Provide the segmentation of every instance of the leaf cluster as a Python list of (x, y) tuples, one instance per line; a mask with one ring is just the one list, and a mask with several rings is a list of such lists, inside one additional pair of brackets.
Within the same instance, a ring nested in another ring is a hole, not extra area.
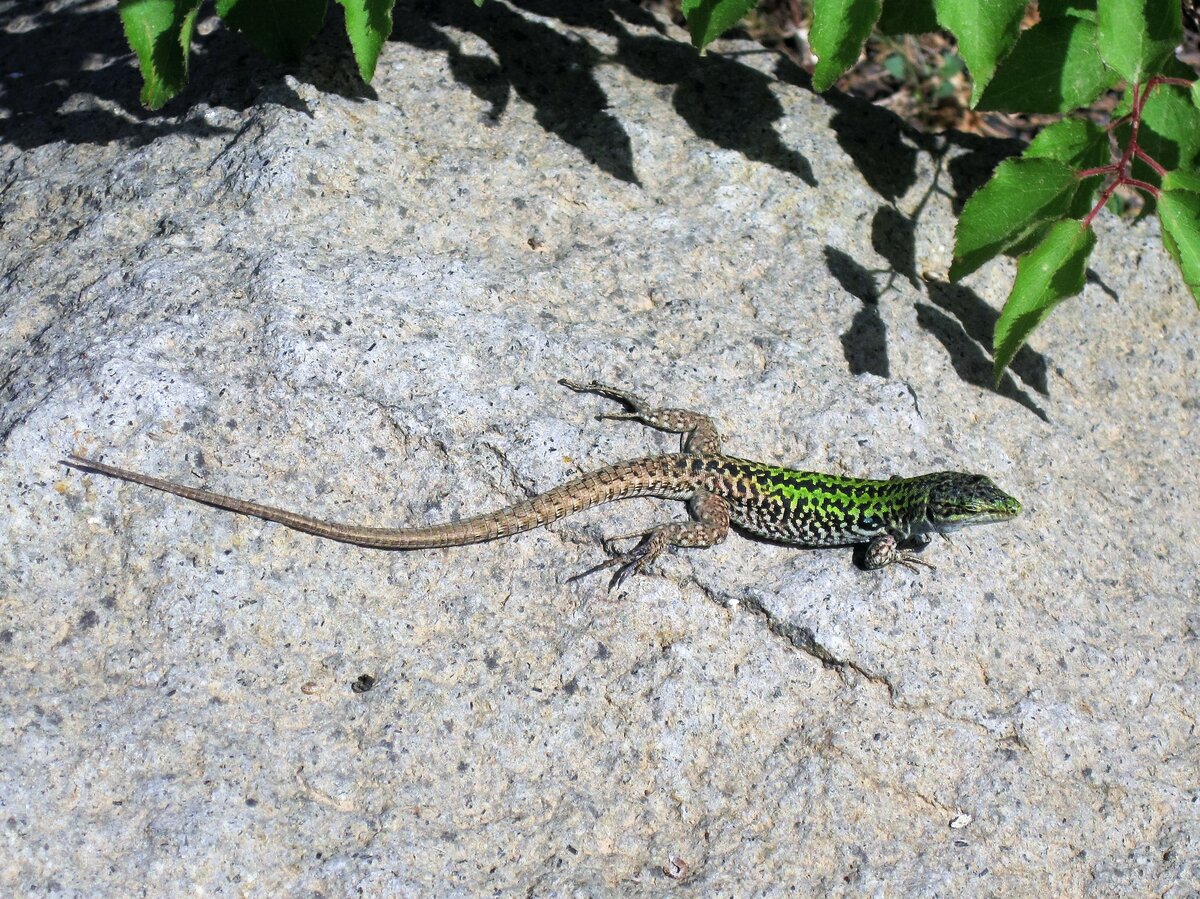
[[(951, 33), (972, 80), (972, 106), (979, 109), (1066, 115), (1087, 106), (1114, 87), (1125, 92), (1110, 128), (1067, 117), (1043, 130), (1020, 157), (1002, 162), (989, 182), (966, 202), (958, 224), (951, 278), (960, 279), (999, 254), (1017, 255), (1017, 274), (994, 334), (994, 362), (997, 381), (1021, 345), (1057, 304), (1082, 290), (1089, 255), (1096, 244), (1091, 222), (1121, 186), (1143, 191), (1160, 220), (1164, 244), (1200, 305), (1200, 82), (1173, 54), (1183, 37), (1179, 0), (1039, 0), (1033, 17), (1025, 0), (812, 0), (811, 46), (818, 59), (812, 76), (815, 90), (825, 91), (858, 60), (868, 36), (876, 29), (887, 35), (919, 34), (941, 28)], [(186, 85), (191, 43), (202, 0), (120, 0), (119, 11), (127, 39), (137, 55), (144, 80), (142, 103), (158, 109)], [(324, 23), (329, 0), (215, 0), (216, 14), (274, 61), (296, 61)], [(339, 0), (360, 76), (370, 82), (383, 44), (391, 31), (394, 0)], [(692, 42), (702, 50), (751, 11), (757, 0), (681, 0)]]
[[(1091, 222), (1120, 186), (1147, 192), (1160, 221), (1164, 244), (1200, 306), (1200, 82), (1173, 55), (1183, 36), (1180, 4), (1175, 0), (1039, 0), (1034, 17), (1023, 0), (812, 0), (811, 47), (818, 60), (813, 73), (814, 89), (824, 92), (859, 59), (866, 39), (876, 30), (888, 35), (924, 33), (941, 27), (953, 35), (972, 79), (972, 107), (985, 110), (1066, 115), (1088, 106), (1117, 86), (1125, 92), (1114, 123), (1107, 130), (1083, 119), (1063, 118), (1040, 133), (1020, 158), (1003, 161), (987, 184), (967, 201), (960, 216), (950, 277), (958, 280), (1001, 253), (1018, 256), (1017, 275), (996, 327), (993, 348), (996, 381), (1025, 341), (1060, 301), (1081, 291), (1095, 238)], [(725, 21), (745, 0), (694, 0), (683, 6), (703, 13), (705, 22)], [(700, 47), (717, 36), (707, 26), (690, 28), (694, 42)]]

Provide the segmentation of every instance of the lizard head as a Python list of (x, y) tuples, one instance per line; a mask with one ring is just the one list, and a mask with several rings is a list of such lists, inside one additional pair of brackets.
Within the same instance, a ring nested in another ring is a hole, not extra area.
[(937, 476), (929, 490), (926, 509), (929, 523), (939, 531), (953, 530), (963, 526), (1008, 520), (1017, 516), (1022, 510), (1021, 502), (1001, 490), (986, 476), (952, 472), (945, 472)]

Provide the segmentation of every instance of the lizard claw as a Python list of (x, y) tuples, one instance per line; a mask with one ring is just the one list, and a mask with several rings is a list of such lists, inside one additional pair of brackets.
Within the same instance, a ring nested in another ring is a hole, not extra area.
[(573, 582), (582, 579), (600, 571), (604, 570), (617, 564), (621, 561), (620, 557), (613, 557), (602, 562), (583, 571), (568, 577), (567, 582)]
[(626, 556), (630, 554), (623, 554), (606, 560), (602, 562), (568, 578), (568, 582), (579, 580), (593, 574), (613, 567), (620, 566), (611, 579), (608, 586), (609, 592), (621, 586), (630, 574), (635, 573), (636, 561), (628, 561)]
[(605, 394), (623, 392), (594, 380), (589, 382), (580, 382), (565, 378), (560, 378), (558, 383), (576, 392), (593, 392)]
[(917, 566), (924, 566), (930, 569), (936, 569), (935, 565), (918, 557), (914, 553), (908, 552), (901, 552), (896, 557), (895, 562), (915, 572), (919, 570)]
[(611, 549), (611, 541), (642, 536), (641, 542), (629, 551), (618, 554), (580, 573), (567, 578), (569, 582), (581, 579), (587, 576), (609, 568), (618, 567), (608, 586), (609, 591), (619, 588), (631, 575), (642, 573), (645, 569), (663, 550), (665, 542), (653, 532), (642, 534), (630, 534), (604, 540), (605, 549)]

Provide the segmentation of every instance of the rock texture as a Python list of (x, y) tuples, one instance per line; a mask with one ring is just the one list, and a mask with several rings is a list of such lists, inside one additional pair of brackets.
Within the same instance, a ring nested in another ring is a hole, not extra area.
[[(1, 149), (0, 672), (0, 884), (8, 894), (469, 895), (910, 895), (1196, 895), (1200, 888), (1200, 468), (1197, 459), (1200, 321), (1150, 222), (1131, 227), (1104, 218), (1088, 287), (1056, 312), (995, 391), (986, 347), (1014, 268), (995, 262), (963, 285), (946, 285), (954, 209), (1008, 147), (910, 133), (888, 114), (842, 97), (814, 97), (802, 75), (749, 43), (729, 42), (699, 59), (675, 31), (631, 5), (447, 2), (401, 6), (372, 91), (362, 91), (335, 27), (298, 72), (274, 73), (223, 29), (202, 38), (190, 90), (161, 116), (142, 114), (112, 9), (80, 4), (1, 12), (6, 80)], [(603, 403), (558, 388), (557, 377), (600, 378), (716, 417), (735, 454), (876, 477), (950, 468), (985, 471), (1027, 505), (1023, 518), (931, 546), (936, 572), (859, 571), (846, 550), (798, 551), (734, 538), (713, 550), (676, 553), (610, 596), (600, 580), (565, 581), (602, 558), (597, 541), (684, 511), (646, 500), (605, 507), (501, 544), (397, 555), (339, 545), (62, 467), (70, 451), (345, 521), (427, 523), (490, 509), (604, 463), (675, 445), (632, 424), (592, 421)]]

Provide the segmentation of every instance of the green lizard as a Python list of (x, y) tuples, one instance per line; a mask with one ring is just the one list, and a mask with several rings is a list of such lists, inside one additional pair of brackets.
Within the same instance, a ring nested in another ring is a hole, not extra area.
[(661, 524), (645, 532), (612, 539), (642, 538), (632, 549), (619, 553), (583, 574), (617, 566), (610, 588), (618, 587), (629, 575), (640, 573), (668, 547), (709, 547), (724, 541), (732, 524), (754, 536), (805, 548), (867, 543), (864, 566), (874, 570), (895, 562), (915, 570), (916, 563), (931, 567), (906, 546), (923, 550), (934, 532), (945, 533), (963, 526), (1011, 519), (1021, 512), (1021, 504), (983, 475), (946, 472), (886, 480), (867, 480), (795, 470), (723, 455), (718, 431), (709, 416), (680, 409), (654, 409), (631, 393), (595, 382), (584, 384), (563, 379), (560, 383), (575, 391), (593, 393), (622, 403), (628, 411), (601, 415), (597, 418), (634, 420), (655, 429), (683, 435), (681, 451), (618, 463), (585, 475), (532, 498), (497, 511), (446, 524), (394, 529), (330, 523), (313, 517), (170, 482), (73, 454), (64, 464), (136, 483), (233, 512), (253, 516), (318, 536), (372, 548), (405, 550), (465, 545), (497, 539), (540, 527), (582, 510), (618, 499), (647, 496), (686, 501), (693, 521)]

